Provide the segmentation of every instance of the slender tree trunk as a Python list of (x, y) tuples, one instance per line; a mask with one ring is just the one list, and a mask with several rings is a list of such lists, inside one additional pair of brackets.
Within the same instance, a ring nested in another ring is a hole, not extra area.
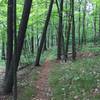
[[(96, 44), (96, 40), (97, 28), (97, 24), (96, 26), (97, 22), (96, 18), (97, 16), (97, 4), (96, 6), (96, 13), (94, 13), (94, 18), (93, 23), (94, 35), (94, 39), (93, 40), (95, 46)], [(95, 11), (95, 10), (94, 9), (94, 11)]]
[(37, 33), (37, 47), (39, 47), (39, 38)]
[(32, 36), (31, 39), (31, 53), (34, 54), (34, 36)]
[[(43, 48), (43, 52), (47, 50), (47, 45), (46, 41), (47, 43), (47, 39), (46, 37)], [(47, 0), (45, 2), (45, 7), (47, 10)], [(45, 14), (44, 17), (46, 14), (45, 12)], [(47, 38), (47, 35), (46, 36)]]
[(55, 46), (54, 45), (54, 41), (53, 37), (54, 39), (53, 35), (53, 31), (54, 27), (53, 29), (53, 23), (51, 23), (51, 32), (50, 30), (51, 34), (50, 32), (51, 36), (51, 47)]
[(48, 47), (47, 45), (48, 49), (50, 46), (50, 27), (49, 25), (48, 32), (48, 38), (47, 43)]
[(82, 40), (82, 46), (83, 44), (86, 45), (86, 33), (85, 29), (86, 19), (86, 0), (85, 1), (85, 3), (83, 13), (83, 27)]
[(6, 60), (7, 60), (6, 63), (6, 70), (5, 79), (8, 75), (8, 74), (10, 67), (11, 62), (13, 53), (13, 0), (8, 0), (8, 9), (7, 14), (8, 12), (7, 17), (7, 47)]
[(61, 54), (65, 56), (65, 48), (64, 41), (64, 37), (62, 33), (62, 39), (61, 43), (62, 47), (61, 46), (62, 50), (62, 53)]
[(71, 0), (70, 1), (70, 9), (68, 19), (68, 26), (67, 24), (68, 28), (66, 34), (66, 40), (67, 38), (66, 45), (66, 50), (65, 54), (67, 55), (65, 55), (67, 59), (68, 57), (68, 49), (70, 36), (71, 31), (72, 19), (71, 15), (72, 13), (72, 9), (71, 11), (72, 7)]
[(47, 28), (49, 24), (51, 14), (53, 6), (54, 0), (51, 0), (50, 3), (48, 12), (47, 16), (43, 30), (42, 37), (41, 38), (40, 45), (38, 49), (37, 56), (36, 57), (35, 66), (39, 66), (40, 58), (42, 50), (46, 37)]
[(79, 25), (78, 30), (78, 36), (79, 42), (78, 40), (78, 45), (80, 48), (81, 41), (80, 37), (80, 33), (81, 21), (81, 12), (80, 11), (81, 1), (79, 0), (79, 23), (78, 27)]
[(47, 39), (45, 39), (44, 46), (43, 47), (43, 51), (46, 51), (47, 50), (47, 46), (46, 45)]
[(75, 27), (74, 14), (74, 0), (72, 0), (72, 59), (75, 60), (76, 58), (76, 49), (75, 36)]
[(17, 77), (16, 64), (16, 60), (17, 50), (16, 52), (17, 48), (17, 39), (16, 26), (16, 0), (13, 0), (13, 27), (14, 41), (14, 56), (15, 54), (14, 59), (14, 63), (13, 61), (14, 65), (13, 68), (14, 66), (13, 71), (13, 77), (14, 81), (13, 90), (13, 96), (14, 100), (17, 100)]
[(4, 60), (5, 60), (6, 56), (5, 58), (5, 44), (3, 40), (2, 41), (2, 54), (1, 59)]
[(68, 27), (68, 15), (67, 8), (68, 10), (67, 5), (67, 1), (65, 2), (66, 12), (66, 18), (65, 31), (65, 38), (66, 36), (67, 31)]
[(61, 0), (60, 4), (60, 8), (58, 9), (59, 15), (59, 22), (58, 35), (58, 41), (57, 54), (57, 60), (60, 60), (61, 58), (61, 48), (62, 50), (61, 45), (62, 38), (63, 30), (63, 21), (62, 23), (63, 17), (63, 0)]
[(71, 17), (69, 15), (69, 22), (68, 20), (69, 25), (68, 23), (68, 29), (66, 35), (67, 40), (66, 43), (66, 58), (68, 58), (68, 49), (70, 36), (71, 26)]

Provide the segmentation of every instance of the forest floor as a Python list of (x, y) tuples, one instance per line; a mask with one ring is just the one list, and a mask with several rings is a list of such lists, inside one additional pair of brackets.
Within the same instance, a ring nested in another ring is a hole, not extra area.
[[(50, 86), (48, 80), (49, 74), (51, 70), (54, 63), (52, 62), (55, 62), (48, 59), (46, 59), (44, 64), (40, 67), (38, 68), (34, 68), (32, 72), (33, 64), (30, 68), (30, 65), (28, 69), (28, 67), (22, 70), (18, 71), (18, 100), (32, 100), (30, 99), (35, 100), (51, 100), (52, 96), (52, 94)], [(9, 100), (13, 99), (12, 93), (11, 96), (6, 96), (0, 97), (0, 100)], [(3, 78), (4, 74), (4, 70), (1, 70), (0, 73), (1, 73), (0, 75), (1, 79)]]
[[(36, 68), (32, 65), (30, 65), (20, 70), (18, 70), (17, 75), (18, 81), (17, 86), (18, 84), (18, 100), (31, 100), (33, 96), (34, 97), (36, 95), (35, 92), (36, 94), (35, 90), (36, 92), (35, 87), (35, 81), (37, 80), (38, 72), (41, 68)], [(9, 94), (11, 95), (1, 96), (0, 95), (0, 100), (13, 100), (13, 94)], [(2, 83), (4, 78), (5, 72), (3, 68), (1, 68), (0, 73), (0, 87), (1, 85), (2, 87)], [(3, 87), (0, 88), (1, 89)]]
[[(55, 60), (56, 55), (55, 51), (50, 52), (49, 50), (44, 54), (44, 58), (46, 58), (45, 63), (40, 67), (34, 67), (34, 65), (31, 65), (26, 68), (22, 70), (18, 71), (18, 100), (66, 100), (66, 96), (68, 100), (88, 100), (90, 97), (90, 100), (100, 100), (100, 66), (100, 49), (95, 49), (97, 50), (91, 49), (89, 50), (85, 48), (87, 50), (80, 52), (78, 52), (77, 55), (77, 60), (74, 62), (70, 61), (70, 60), (66, 63), (62, 63)], [(12, 98), (8, 99), (11, 100), (11, 99)], [(3, 98), (2, 100), (4, 100)], [(6, 100), (8, 100), (7, 98)], [(94, 96), (95, 95), (97, 96)]]
[(44, 65), (42, 65), (42, 69), (40, 71), (38, 80), (36, 82), (36, 90), (37, 94), (36, 94), (35, 98), (31, 99), (34, 100), (51, 100), (52, 94), (50, 86), (48, 80), (49, 74), (51, 70), (52, 66), (52, 62), (47, 59), (46, 60)]

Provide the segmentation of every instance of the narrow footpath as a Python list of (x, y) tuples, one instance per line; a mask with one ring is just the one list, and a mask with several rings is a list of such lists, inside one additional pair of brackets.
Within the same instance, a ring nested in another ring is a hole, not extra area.
[(42, 67), (41, 71), (40, 71), (38, 80), (36, 82), (36, 90), (37, 94), (35, 98), (31, 99), (34, 100), (51, 100), (52, 94), (51, 89), (48, 82), (49, 72), (51, 71), (52, 65), (51, 67), (51, 62), (48, 60), (46, 60), (44, 65)]

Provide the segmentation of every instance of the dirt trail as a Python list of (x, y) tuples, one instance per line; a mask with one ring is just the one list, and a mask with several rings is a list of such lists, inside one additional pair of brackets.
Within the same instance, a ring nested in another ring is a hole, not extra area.
[(38, 80), (36, 82), (36, 88), (37, 94), (35, 98), (31, 100), (51, 100), (52, 92), (51, 94), (51, 89), (48, 82), (48, 75), (51, 69), (51, 62), (47, 60), (46, 61), (44, 65), (43, 64), (41, 71), (40, 71)]

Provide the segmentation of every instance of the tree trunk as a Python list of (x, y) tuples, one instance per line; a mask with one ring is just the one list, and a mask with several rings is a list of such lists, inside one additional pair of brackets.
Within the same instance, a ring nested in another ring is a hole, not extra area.
[(5, 54), (5, 44), (3, 40), (2, 41), (2, 54), (1, 59), (4, 60), (6, 59)]
[(6, 68), (5, 79), (8, 75), (8, 74), (10, 67), (11, 62), (13, 53), (13, 0), (8, 0), (8, 9), (7, 14), (8, 12), (7, 17), (7, 47), (6, 60), (7, 60), (6, 63)]
[(85, 29), (86, 19), (86, 0), (85, 1), (85, 3), (83, 13), (83, 27), (82, 40), (82, 46), (83, 44), (86, 45), (86, 33)]
[(71, 26), (71, 18), (69, 14), (69, 19), (68, 24), (69, 22), (68, 27), (68, 29), (66, 35), (67, 40), (66, 43), (66, 50), (65, 55), (66, 53), (66, 58), (68, 58), (68, 49), (70, 36)]
[[(15, 66), (16, 70), (17, 71), (20, 59), (21, 53), (22, 50), (25, 37), (25, 35), (27, 27), (29, 17), (32, 1), (33, 0), (25, 0), (23, 12), (21, 21), (18, 34), (17, 42), (17, 46), (16, 55), (13, 55), (12, 61), (11, 62), (9, 71), (7, 77), (6, 75), (5, 83), (4, 92), (7, 94), (12, 92), (13, 85), (14, 81), (13, 76), (13, 66)], [(16, 60), (15, 64), (13, 63), (14, 61), (15, 56), (16, 56)]]
[(75, 36), (75, 27), (74, 14), (74, 0), (72, 0), (72, 59), (75, 60), (76, 58), (76, 49)]
[(61, 0), (60, 5), (61, 6), (57, 8), (60, 8), (58, 9), (59, 15), (59, 22), (58, 35), (58, 41), (57, 54), (57, 60), (60, 60), (61, 58), (61, 44), (63, 31), (63, 23), (62, 25), (63, 21), (62, 23), (63, 17), (63, 0)]
[(79, 42), (78, 40), (78, 45), (80, 48), (81, 41), (80, 37), (80, 33), (81, 21), (81, 14), (80, 9), (81, 11), (80, 7), (81, 5), (81, 1), (79, 0), (79, 22), (78, 27), (79, 25), (78, 30), (78, 36)]
[(38, 49), (37, 56), (36, 57), (35, 66), (39, 66), (40, 58), (42, 50), (46, 37), (47, 28), (49, 24), (51, 14), (53, 6), (54, 0), (51, 0), (49, 7), (48, 13), (47, 16), (43, 30), (42, 37), (41, 38), (40, 45)]
[(14, 62), (13, 66), (14, 64), (13, 68), (14, 66), (13, 71), (13, 77), (14, 81), (13, 90), (13, 99), (16, 100), (17, 100), (17, 77), (16, 64), (16, 60), (17, 50), (16, 52), (17, 48), (17, 39), (16, 26), (16, 0), (13, 0), (13, 27), (14, 41), (14, 56), (15, 54), (14, 59), (14, 60), (13, 64)]
[(47, 50), (47, 46), (46, 45), (47, 40), (46, 38), (44, 44), (43, 48), (43, 52)]
[(67, 59), (68, 57), (68, 49), (70, 36), (71, 29), (72, 19), (71, 20), (72, 17), (71, 16), (72, 12), (71, 14), (72, 10), (71, 11), (72, 7), (71, 9), (72, 4), (71, 6), (71, 0), (70, 1), (70, 9), (68, 17), (68, 25), (66, 26), (68, 26), (66, 34), (66, 40), (67, 38), (66, 44), (66, 48), (65, 55)]
[(32, 36), (31, 39), (31, 53), (34, 54), (34, 36)]

